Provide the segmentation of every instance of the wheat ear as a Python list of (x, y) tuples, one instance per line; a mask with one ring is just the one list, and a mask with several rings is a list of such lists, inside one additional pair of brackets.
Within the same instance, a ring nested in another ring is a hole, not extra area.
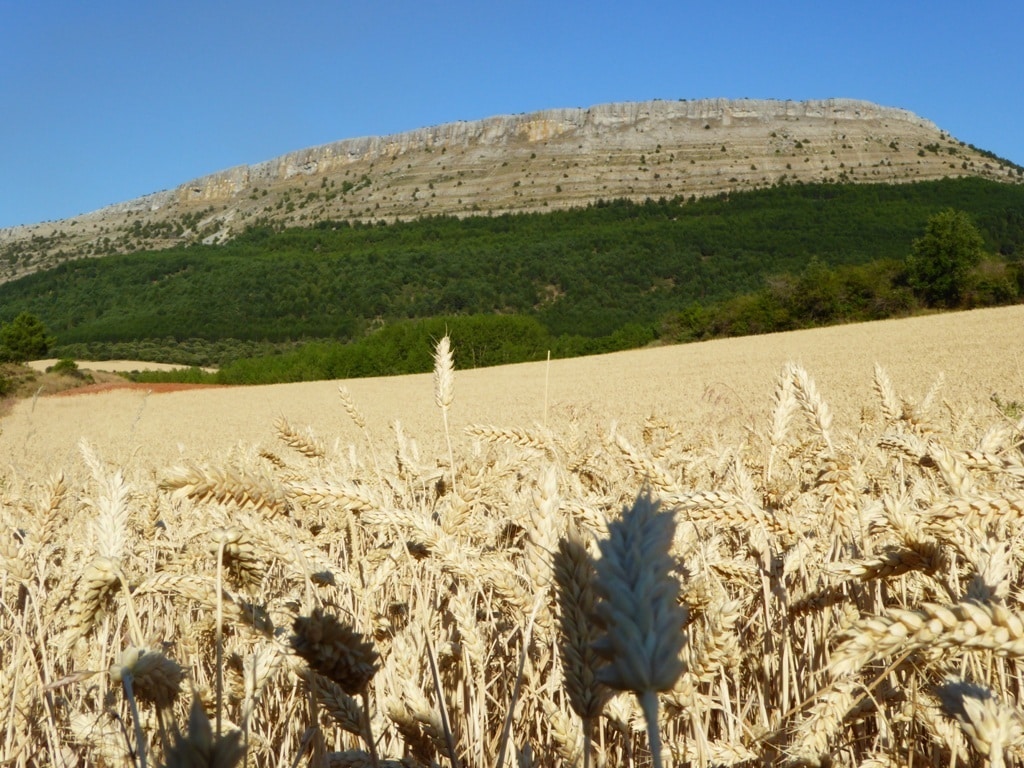
[(930, 603), (923, 603), (919, 610), (892, 608), (885, 615), (860, 621), (840, 638), (840, 643), (831, 659), (832, 672), (837, 676), (853, 673), (873, 659), (902, 651), (908, 652), (924, 648), (945, 649), (988, 650), (999, 656), (1017, 658), (1024, 656), (1024, 619), (1001, 604), (988, 604), (969, 600), (948, 606)]
[(559, 651), (562, 659), (566, 690), (572, 710), (584, 721), (594, 719), (600, 715), (611, 693), (598, 679), (599, 659), (591, 646), (600, 638), (592, 618), (597, 597), (594, 588), (595, 571), (593, 562), (580, 535), (573, 529), (566, 536), (559, 541), (553, 557), (553, 569), (559, 609)]
[(454, 362), (449, 337), (447, 333), (436, 345), (434, 357), (434, 381), (435, 403), (441, 409), (448, 452), (452, 486), (454, 489), (455, 481), (455, 472), (454, 457), (449, 426), (448, 413), (454, 398)]
[(775, 454), (777, 449), (786, 439), (794, 416), (799, 407), (795, 394), (792, 374), (790, 366), (786, 366), (781, 373), (773, 395), (772, 423), (769, 435), (769, 452), (766, 464), (765, 473), (766, 482), (771, 480)]
[(583, 721), (584, 749), (584, 764), (589, 764), (593, 724), (600, 715), (611, 693), (598, 679), (599, 660), (592, 647), (598, 638), (596, 627), (591, 619), (596, 601), (594, 586), (594, 565), (579, 534), (573, 529), (559, 541), (553, 557), (552, 568), (556, 586), (559, 611), (558, 620), (558, 649), (562, 662), (564, 685), (571, 708)]
[(372, 733), (369, 705), (368, 685), (379, 668), (379, 657), (372, 642), (350, 627), (340, 622), (334, 616), (316, 608), (309, 617), (301, 616), (296, 619), (293, 626), (295, 632), (290, 641), (295, 652), (306, 660), (311, 669), (339, 685), (343, 691), (351, 696), (358, 694), (363, 698), (363, 737), (367, 744), (373, 765), (378, 766), (375, 740)]
[(215, 736), (198, 695), (194, 695), (189, 720), (187, 735), (178, 733), (164, 760), (163, 768), (234, 768), (239, 765), (245, 756), (245, 748), (241, 741), (242, 731), (235, 731), (222, 737)]
[(140, 768), (147, 768), (147, 753), (145, 737), (136, 700), (153, 702), (158, 709), (170, 707), (179, 692), (184, 673), (177, 663), (161, 654), (131, 646), (123, 652), (120, 663), (110, 667), (109, 674), (112, 680), (121, 684), (132, 715)]
[(938, 687), (937, 692), (944, 711), (957, 721), (973, 747), (982, 755), (988, 758), (991, 768), (1001, 768), (1005, 763), (1004, 751), (1013, 744), (1019, 744), (1024, 733), (1020, 716), (1015, 710), (1003, 705), (992, 691), (985, 687), (955, 678), (947, 681)]
[(109, 671), (111, 679), (115, 682), (121, 682), (126, 685), (130, 676), (134, 692), (139, 700), (152, 703), (159, 708), (166, 708), (171, 706), (179, 693), (184, 674), (182, 667), (159, 652), (130, 646), (122, 654), (119, 664), (112, 666)]
[(203, 468), (193, 465), (188, 467), (173, 467), (160, 485), (160, 489), (172, 491), (172, 499), (190, 498), (198, 502), (212, 501), (263, 510), (271, 514), (285, 514), (288, 509), (287, 500), (276, 482), (269, 477), (245, 473), (232, 469)]
[(258, 589), (266, 572), (267, 567), (258, 554), (259, 548), (257, 543), (247, 530), (237, 525), (226, 528), (216, 528), (211, 533), (210, 550), (219, 557), (233, 581), (242, 587), (254, 592)]
[(633, 691), (638, 697), (645, 716), (654, 764), (658, 768), (662, 765), (660, 733), (658, 729), (657, 692), (671, 690), (683, 671), (682, 651), (685, 641), (686, 610), (678, 604), (679, 585), (671, 573), (675, 565), (669, 550), (675, 531), (675, 512), (661, 509), (646, 487), (630, 507), (623, 510), (621, 518), (609, 524), (609, 538), (599, 544), (602, 557), (597, 561), (594, 587), (599, 599), (595, 608), (595, 616), (604, 632), (593, 645), (594, 651), (609, 663), (598, 672), (598, 679), (613, 689)]
[(357, 405), (348, 388), (340, 384), (338, 388), (343, 407), (351, 420), (362, 433), (366, 442), (375, 470), (378, 479), (383, 484), (383, 474), (379, 464), (373, 439), (364, 415)]
[(873, 368), (873, 388), (878, 397), (883, 418), (888, 423), (894, 423), (900, 419), (902, 412), (901, 402), (897, 392), (884, 368), (876, 362)]
[(304, 434), (294, 429), (283, 415), (274, 420), (274, 427), (280, 439), (291, 448), (309, 459), (323, 459), (326, 455), (326, 451), (321, 442), (308, 432)]
[(800, 406), (806, 414), (813, 422), (820, 436), (826, 444), (829, 454), (834, 453), (833, 442), (831, 437), (832, 413), (828, 405), (820, 395), (813, 380), (804, 368), (793, 364), (790, 369), (794, 386), (794, 393)]

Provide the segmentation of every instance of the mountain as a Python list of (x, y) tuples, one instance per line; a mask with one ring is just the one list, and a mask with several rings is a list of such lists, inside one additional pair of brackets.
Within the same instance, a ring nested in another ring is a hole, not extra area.
[(1024, 168), (959, 141), (926, 119), (904, 110), (851, 99), (796, 101), (713, 99), (606, 104), (584, 109), (557, 109), (446, 124), (388, 136), (349, 139), (291, 153), (259, 164), (232, 168), (156, 193), (68, 219), (0, 230), (0, 283), (77, 258), (203, 242), (224, 242), (253, 224), (301, 225), (327, 220), (393, 221), (433, 215), (460, 216), (515, 211), (539, 211), (586, 205), (597, 200), (689, 197), (789, 183), (830, 182), (892, 183), (973, 176), (1020, 184)]

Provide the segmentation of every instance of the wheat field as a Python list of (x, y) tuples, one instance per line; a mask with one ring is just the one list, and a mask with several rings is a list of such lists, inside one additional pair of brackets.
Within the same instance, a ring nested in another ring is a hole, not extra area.
[(127, 390), (21, 401), (0, 423), (0, 765), (316, 766), (1008, 765), (1024, 763), (1022, 564), (1024, 560), (1024, 307), (1011, 307), (483, 370), (459, 370), (459, 340), (439, 339), (434, 374), (386, 379), (155, 393)]

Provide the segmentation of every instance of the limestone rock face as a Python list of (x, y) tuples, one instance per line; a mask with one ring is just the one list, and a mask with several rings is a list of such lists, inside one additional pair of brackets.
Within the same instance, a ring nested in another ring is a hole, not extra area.
[(888, 121), (938, 133), (938, 127), (908, 111), (850, 99), (796, 102), (792, 101), (711, 99), (685, 102), (658, 101), (604, 104), (586, 109), (551, 109), (528, 114), (499, 116), (471, 122), (460, 121), (388, 136), (348, 139), (284, 155), (276, 159), (254, 165), (236, 167), (189, 182), (178, 189), (180, 199), (214, 200), (239, 194), (254, 185), (335, 172), (353, 164), (404, 155), (411, 152), (441, 148), (449, 150), (500, 149), (517, 145), (578, 140), (588, 142), (589, 148), (643, 149), (650, 145), (651, 134), (670, 143), (690, 135), (700, 137), (700, 129), (707, 127), (758, 129), (777, 122), (793, 122), (805, 118), (812, 122), (833, 121)]
[(323, 220), (397, 220), (427, 215), (548, 210), (588, 204), (598, 199), (696, 196), (796, 182), (903, 182), (959, 176), (978, 176), (1018, 183), (1016, 169), (955, 140), (931, 122), (908, 111), (852, 99), (801, 101), (703, 99), (615, 103), (454, 122), (387, 136), (352, 138), (294, 152), (260, 163), (222, 170), (169, 189), (63, 221), (0, 230), (0, 282), (74, 258), (193, 242), (220, 243), (255, 222), (307, 225)]

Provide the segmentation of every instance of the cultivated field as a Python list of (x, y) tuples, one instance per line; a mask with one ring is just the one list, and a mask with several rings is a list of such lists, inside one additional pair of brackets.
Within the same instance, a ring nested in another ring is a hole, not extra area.
[(262, 387), (161, 393), (132, 389), (21, 401), (0, 422), (0, 765), (235, 765), (245, 742), (250, 765), (646, 765), (1019, 763), (1024, 757), (1020, 659), (1024, 654), (1022, 515), (1024, 511), (1024, 306), (474, 371), (450, 371), (442, 348), (435, 376)]

